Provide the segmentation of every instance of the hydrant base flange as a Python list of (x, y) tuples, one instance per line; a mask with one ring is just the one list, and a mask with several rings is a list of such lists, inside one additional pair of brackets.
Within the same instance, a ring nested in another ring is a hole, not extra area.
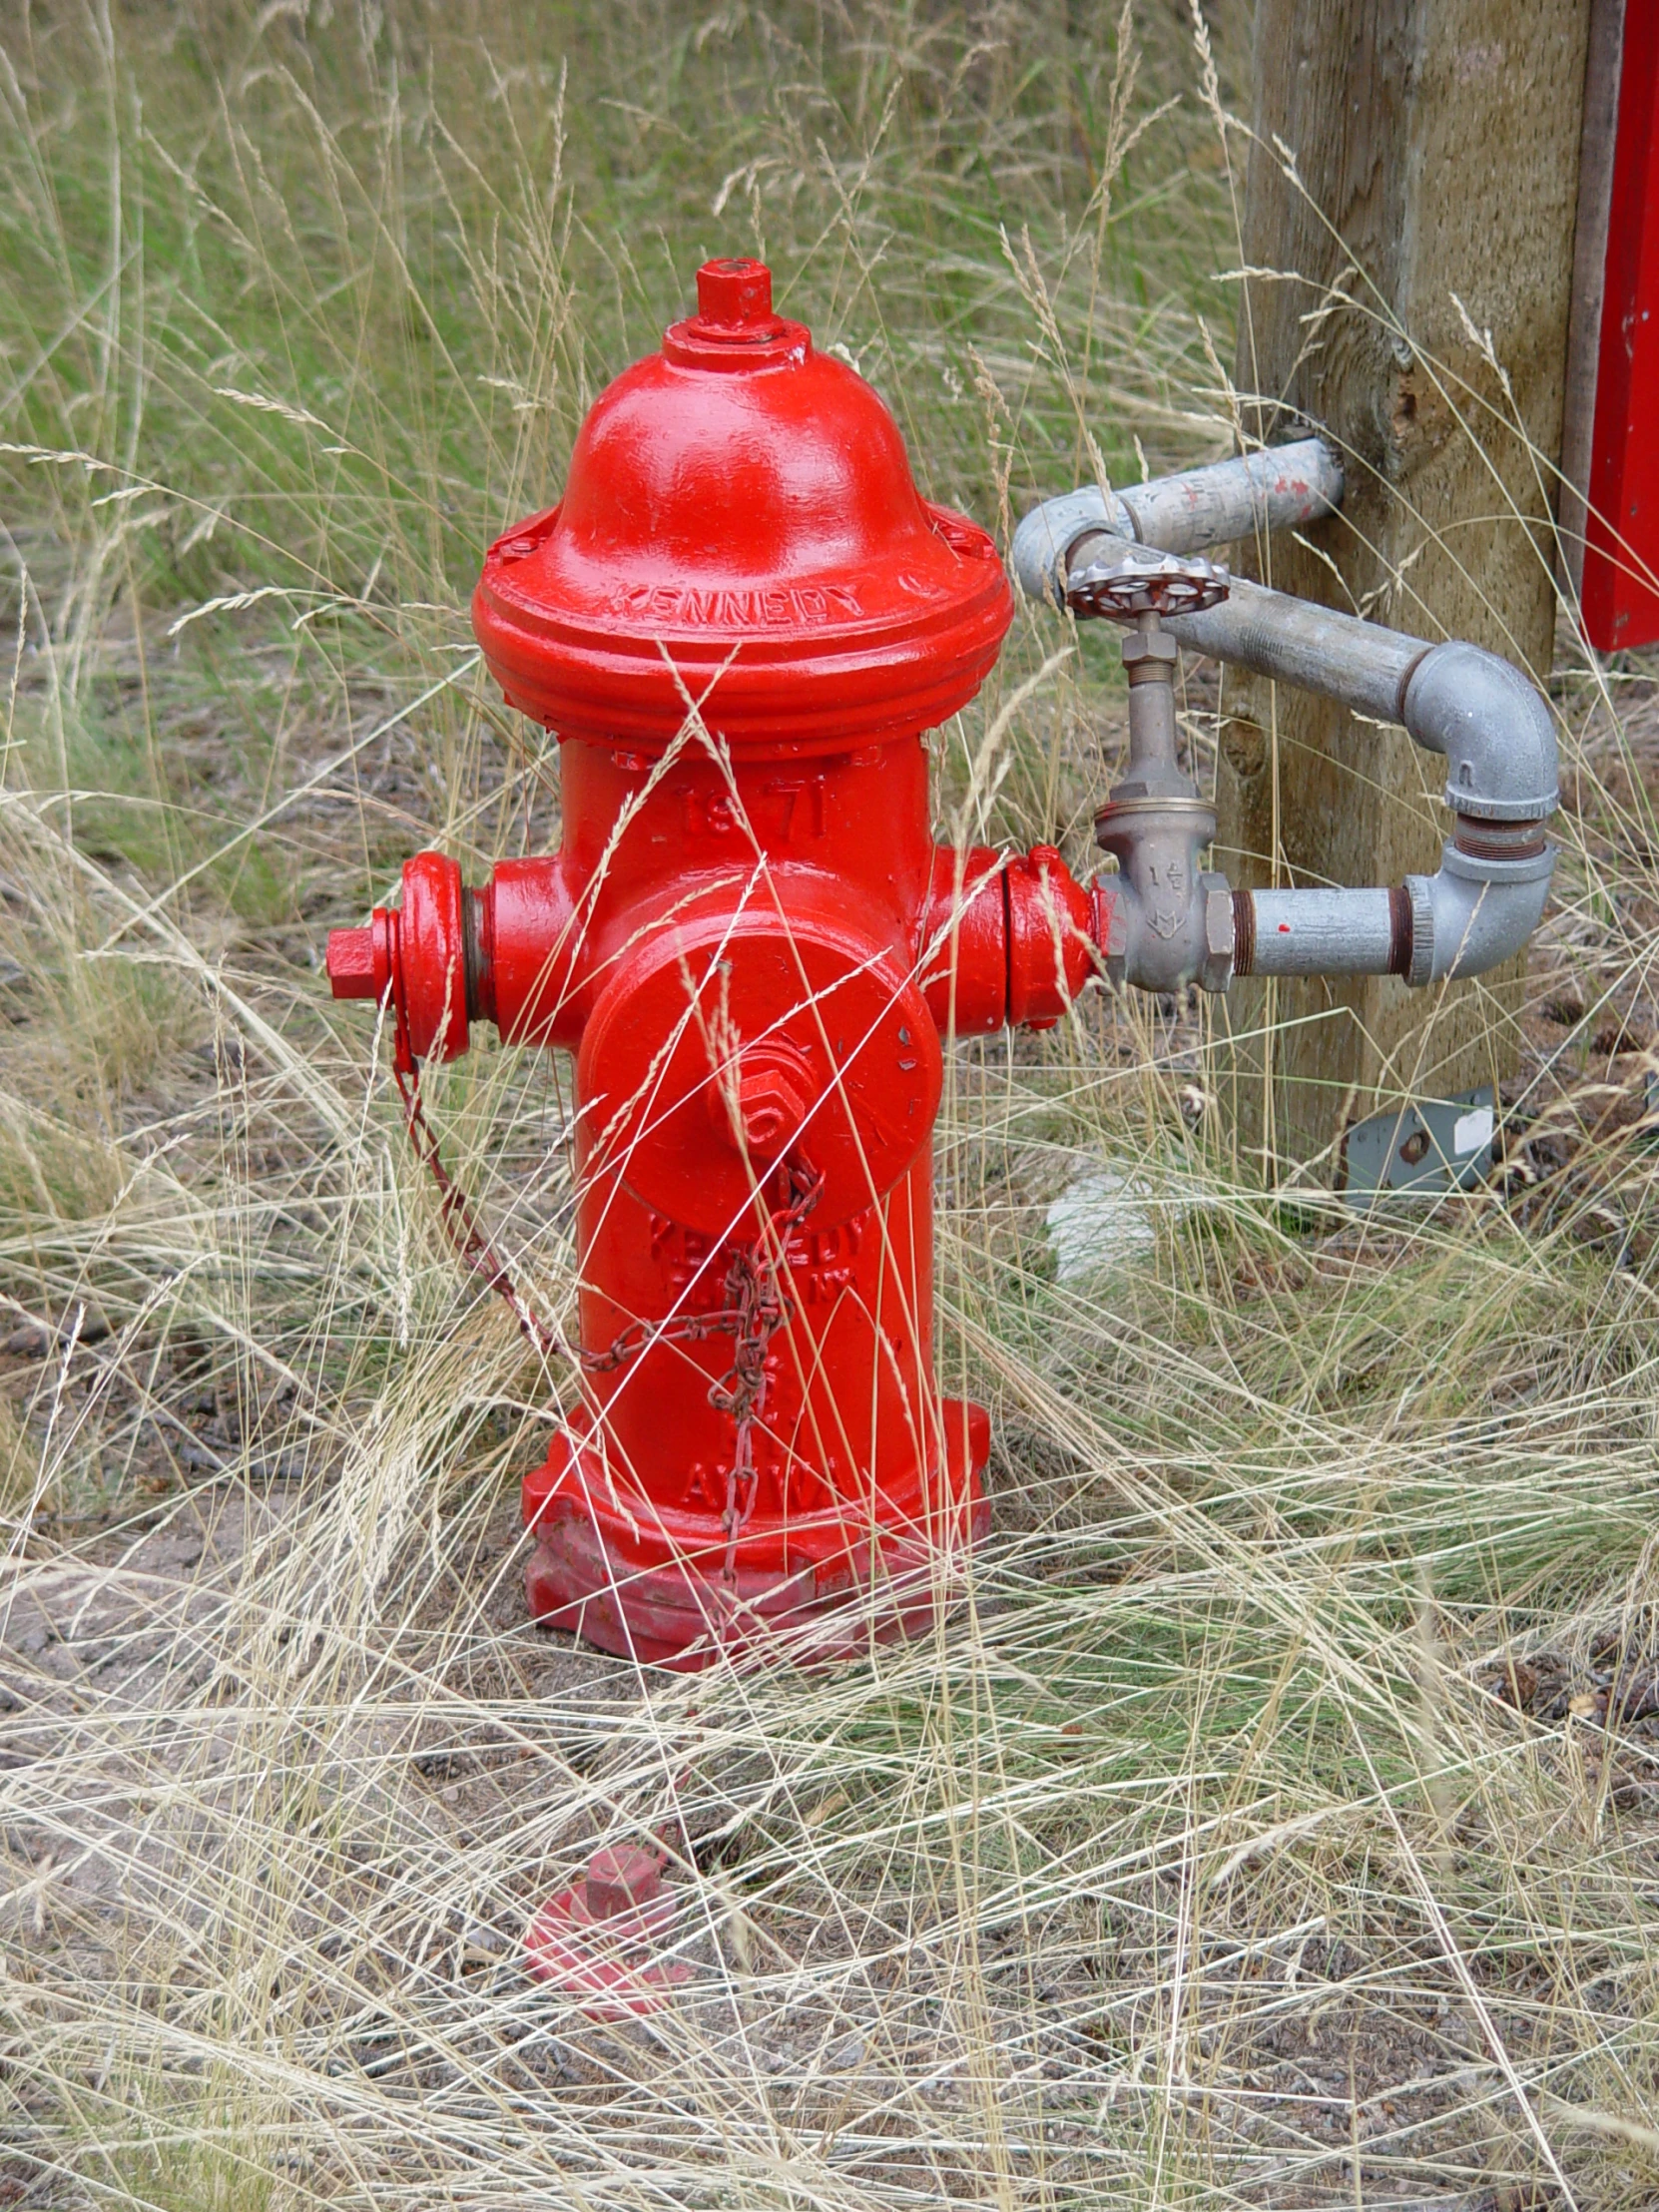
[(980, 1481), (989, 1446), (989, 1415), (970, 1401), (945, 1399), (939, 1405), (944, 1448), (942, 1473), (915, 1471), (908, 1482), (885, 1482), (871, 1512), (857, 1518), (849, 1501), (838, 1511), (784, 1520), (751, 1519), (731, 1544), (716, 1515), (667, 1514), (609, 1475), (597, 1451), (568, 1431), (557, 1440), (547, 1462), (523, 1482), (523, 1519), (538, 1541), (525, 1575), (530, 1611), (540, 1626), (573, 1632), (592, 1645), (635, 1660), (691, 1672), (726, 1657), (783, 1646), (796, 1664), (851, 1657), (869, 1645), (928, 1630), (958, 1591), (966, 1552), (988, 1529), (990, 1509)]

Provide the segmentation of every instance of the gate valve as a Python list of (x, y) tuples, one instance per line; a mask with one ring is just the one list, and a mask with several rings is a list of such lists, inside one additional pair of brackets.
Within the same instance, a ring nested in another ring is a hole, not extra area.
[(1080, 616), (1102, 616), (1133, 625), (1121, 648), (1129, 685), (1129, 755), (1125, 777), (1113, 788), (1094, 825), (1098, 844), (1117, 858), (1123, 889), (1119, 930), (1106, 951), (1107, 974), (1120, 985), (1132, 974), (1138, 987), (1171, 992), (1194, 979), (1209, 991), (1225, 991), (1234, 970), (1234, 918), (1231, 887), (1224, 876), (1202, 872), (1199, 857), (1216, 833), (1216, 814), (1178, 764), (1178, 731), (1174, 690), (1179, 651), (1164, 618), (1206, 611), (1229, 597), (1230, 578), (1225, 565), (1140, 549), (1085, 567), (1067, 577), (1067, 603)]
[(507, 700), (559, 739), (564, 829), (558, 852), (502, 861), (476, 889), (438, 852), (405, 862), (401, 904), (329, 939), (332, 990), (387, 1006), (412, 1133), (443, 1184), (445, 1225), (538, 1341), (549, 1341), (437, 1156), (421, 1107), (424, 1070), (467, 1049), (474, 1024), (575, 1053), (580, 1397), (523, 1489), (532, 1613), (636, 1659), (686, 1666), (781, 1638), (798, 1656), (835, 1655), (928, 1621), (987, 1517), (988, 1418), (981, 1406), (939, 1395), (932, 1369), (932, 1140), (946, 1036), (1053, 1025), (1101, 968), (1125, 903), (1112, 882), (1085, 889), (1053, 849), (939, 848), (929, 830), (927, 733), (969, 703), (994, 665), (1013, 610), (993, 540), (970, 519), (919, 497), (894, 419), (869, 385), (774, 307), (766, 267), (734, 259), (698, 272), (698, 309), (603, 392), (580, 429), (560, 501), (513, 525), (487, 551), (471, 608), (478, 642)]

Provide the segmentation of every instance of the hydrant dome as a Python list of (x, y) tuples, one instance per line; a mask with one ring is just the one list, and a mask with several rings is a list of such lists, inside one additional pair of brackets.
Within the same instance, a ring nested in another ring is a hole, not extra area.
[(630, 367), (597, 400), (578, 435), (561, 503), (509, 531), (490, 548), (472, 605), (476, 634), (508, 701), (562, 736), (663, 747), (686, 722), (688, 694), (717, 736), (814, 753), (933, 727), (968, 702), (993, 665), (1013, 609), (992, 539), (969, 520), (920, 498), (897, 425), (876, 392), (845, 363), (815, 350), (808, 330), (771, 312), (769, 273), (757, 262), (709, 263), (699, 275), (700, 313), (668, 331), (662, 351)]

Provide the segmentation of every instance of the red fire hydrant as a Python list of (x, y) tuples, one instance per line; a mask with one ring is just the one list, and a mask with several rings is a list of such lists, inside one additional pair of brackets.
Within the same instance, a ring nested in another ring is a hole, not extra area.
[(942, 1036), (1054, 1022), (1094, 971), (1109, 937), (1111, 891), (1082, 889), (1051, 849), (954, 851), (932, 841), (924, 734), (969, 702), (995, 661), (1013, 606), (993, 542), (975, 523), (919, 498), (894, 420), (869, 385), (772, 309), (770, 273), (755, 262), (714, 261), (698, 273), (699, 311), (601, 395), (577, 438), (564, 498), (491, 546), (473, 601), (474, 629), (507, 701), (560, 739), (565, 838), (556, 855), (501, 862), (482, 889), (464, 889), (454, 861), (424, 852), (404, 866), (402, 904), (328, 940), (334, 995), (391, 1000), (404, 1069), (465, 1051), (471, 1022), (493, 1020), (505, 1040), (569, 1048), (576, 1058), (581, 1400), (523, 1490), (533, 1614), (612, 1650), (686, 1666), (790, 1628), (797, 1652), (835, 1653), (928, 1616), (964, 1547), (985, 1525), (986, 1412), (937, 1393), (931, 1364), (931, 1133), (940, 1094)]

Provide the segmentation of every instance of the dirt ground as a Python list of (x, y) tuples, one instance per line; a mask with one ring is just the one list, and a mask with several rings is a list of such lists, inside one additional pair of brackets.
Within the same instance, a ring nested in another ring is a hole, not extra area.
[[(1105, 2143), (1144, 2142), (1170, 2109), (1241, 2202), (1516, 2212), (1566, 2201), (1537, 2163), (1511, 2092), (1515, 2067), (1547, 2071), (1555, 2028), (1550, 1972), (1483, 1957), (1461, 1970), (1431, 1925), (1364, 1930), (1309, 1876), (1303, 1913), (1257, 1877), (1279, 1850), (1272, 1830), (1210, 1871), (1200, 1917), (1192, 1865), (1166, 1853), (1095, 1891), (1054, 1883), (1005, 1923), (984, 1914), (965, 1978), (959, 1922), (865, 1869), (815, 1913), (788, 1862), (849, 1804), (833, 1773), (783, 1774), (771, 1730), (788, 1722), (789, 1679), (725, 1682), (709, 1716), (695, 1684), (659, 1682), (525, 1622), (514, 1479), (546, 1436), (553, 1404), (527, 1362), (496, 1408), (491, 1472), (431, 1498), (425, 1532), (403, 1532), (374, 1603), (328, 1600), (346, 1526), (329, 1501), (360, 1478), (362, 1441), (281, 1359), (240, 1364), (186, 1329), (161, 1346), (88, 1293), (39, 1311), (9, 1303), (0, 1387), (22, 1434), (96, 1437), (75, 1492), (36, 1516), (8, 1561), (0, 1629), (8, 2005), (68, 2036), (78, 1988), (235, 1978), (242, 1951), (325, 2078), (345, 2067), (385, 2106), (403, 2094), (513, 2112), (518, 2154), (561, 2143), (560, 2101), (619, 2130), (648, 2110), (690, 2158), (709, 2144), (708, 2072), (786, 2141), (830, 2143), (836, 2171), (892, 2190), (976, 2196), (986, 2163), (1064, 2196), (1106, 2186)], [(1570, 1211), (1591, 1249), (1613, 1238), (1639, 1257), (1652, 1227), (1605, 1169), (1607, 1135), (1643, 1120), (1656, 1012), (1644, 995), (1587, 989), (1584, 949), (1545, 929), (1531, 958), (1527, 1047), (1497, 1172), (1519, 1218), (1544, 1223)], [(1455, 1694), (1620, 1820), (1625, 1881), (1659, 1883), (1659, 1641), (1651, 1616), (1591, 1620), (1574, 1639), (1466, 1671)], [(528, 1913), (608, 1835), (620, 1805), (666, 1853), (683, 1984), (650, 2022), (598, 2024), (527, 1977), (520, 1948)], [(278, 1193), (271, 1250), (312, 1251), (328, 1200), (304, 1111), (263, 1117), (282, 1070), (224, 1029), (186, 1039), (122, 1105), (123, 1135), (222, 1167), (228, 1125), (247, 1181)], [(293, 975), (314, 969), (333, 903), (319, 886), (303, 920), (241, 950), (274, 1028), (292, 1024)], [(362, 762), (357, 803), (396, 844), (415, 830), (419, 765), (397, 731)], [(1239, 1299), (1352, 1266), (1356, 1232), (1327, 1222), (1279, 1260), (1240, 1263)], [(1030, 1497), (1068, 1478), (1015, 1417), (995, 1462), (1005, 1527), (1035, 1526)], [(303, 1801), (276, 1824), (309, 1838), (276, 1920), (246, 1905), (247, 1884), (284, 1884), (272, 1864), (271, 1774)], [(1646, 1985), (1613, 1966), (1574, 1990), (1569, 2039), (1580, 2048), (1586, 2015), (1617, 2036)], [(1039, 1698), (1022, 1723), (1061, 1755), (1093, 1726), (1055, 1678), (1010, 1661)], [(319, 2201), (362, 2180), (313, 2128), (284, 2183)], [(81, 2203), (84, 2187), (23, 2157), (0, 2167), (6, 2202)], [(1659, 758), (1659, 685), (1626, 699), (1627, 757), (1644, 777)], [(27, 970), (6, 981), (9, 1060), (30, 1062), (38, 1008)], [(1189, 1011), (1170, 1008), (1156, 1050), (1178, 1089), (1200, 1072)], [(324, 863), (339, 816), (326, 790), (289, 819)], [(1005, 1598), (991, 1579), (974, 1633), (992, 1671)], [(925, 1697), (928, 1652), (899, 1659), (883, 1696)], [(1145, 1040), (1102, 1005), (1102, 1050), (1132, 1060)], [(500, 1318), (473, 1310), (459, 1325), (499, 1355)], [(1288, 1822), (1288, 1839), (1345, 1822), (1337, 1807)], [(354, 700), (356, 727), (384, 718), (385, 697)], [(326, 1853), (308, 1830), (331, 1799)], [(116, 641), (116, 682), (139, 681)]]

